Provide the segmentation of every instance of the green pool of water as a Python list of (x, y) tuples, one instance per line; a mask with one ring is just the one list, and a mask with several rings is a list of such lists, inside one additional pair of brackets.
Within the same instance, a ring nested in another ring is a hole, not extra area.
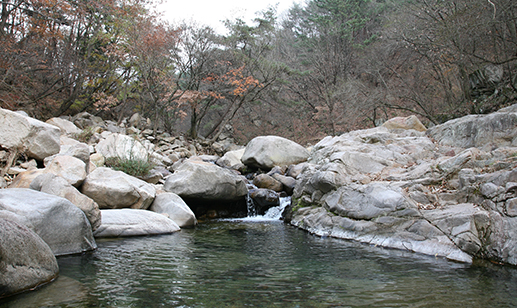
[(56, 281), (37, 290), (0, 301), (0, 307), (513, 307), (517, 306), (517, 269), (488, 263), (460, 264), (437, 258), (394, 250), (389, 250), (337, 239), (316, 237), (278, 221), (261, 222), (231, 221), (215, 221), (202, 224), (195, 229), (162, 236), (101, 240), (96, 251), (82, 255), (59, 258), (60, 276)]

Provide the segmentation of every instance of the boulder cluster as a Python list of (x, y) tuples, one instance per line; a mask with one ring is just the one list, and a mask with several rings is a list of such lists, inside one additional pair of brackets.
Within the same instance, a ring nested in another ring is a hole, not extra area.
[[(220, 217), (245, 217), (248, 213), (248, 204), (253, 203), (255, 214), (262, 214), (269, 208), (279, 204), (280, 196), (292, 196), (292, 203), (284, 213), (284, 221), (314, 234), (358, 241), (383, 247), (401, 249), (468, 263), (477, 258), (505, 264), (517, 265), (517, 104), (487, 115), (466, 116), (426, 129), (415, 116), (391, 119), (379, 127), (326, 137), (310, 149), (278, 136), (256, 137), (244, 147), (235, 145), (229, 134), (216, 142), (201, 139), (192, 140), (149, 129), (149, 123), (136, 115), (118, 124), (84, 113), (71, 118), (54, 118), (44, 123), (19, 113), (0, 109), (0, 188), (0, 220), (0, 271), (0, 297), (36, 287), (55, 278), (58, 272), (55, 256), (85, 252), (96, 248), (95, 238), (173, 233), (183, 228), (195, 227), (199, 220)], [(125, 168), (112, 162), (126, 162)]]
[[(0, 243), (0, 269), (7, 268), (9, 279), (0, 280), (0, 297), (32, 288), (55, 278), (58, 272), (55, 256), (85, 252), (96, 249), (95, 238), (165, 234), (196, 226), (198, 219), (221, 217), (243, 217), (247, 215), (247, 197), (251, 187), (255, 193), (253, 197), (263, 210), (278, 204), (279, 195), (293, 192), (295, 179), (285, 175), (288, 165), (305, 161), (310, 153), (305, 148), (289, 140), (274, 136), (260, 137), (245, 148), (237, 146), (229, 136), (212, 143), (206, 140), (189, 141), (183, 137), (174, 137), (166, 133), (149, 129), (149, 123), (136, 115), (119, 124), (84, 113), (71, 118), (52, 118), (45, 123), (29, 117), (24, 113), (0, 109), (0, 189), (0, 209), (0, 224), (5, 225)], [(279, 165), (285, 165), (282, 170), (271, 172), (271, 182), (253, 181), (254, 176), (245, 177), (242, 172), (252, 169), (257, 175)], [(11, 277), (24, 277), (25, 283), (14, 284)], [(28, 237), (20, 249), (19, 237)], [(124, 162), (125, 166), (116, 165), (111, 162)]]

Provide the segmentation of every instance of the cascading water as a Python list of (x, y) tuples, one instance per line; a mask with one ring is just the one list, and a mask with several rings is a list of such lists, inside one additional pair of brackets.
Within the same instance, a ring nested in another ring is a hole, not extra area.
[(283, 212), (286, 207), (291, 203), (291, 197), (280, 197), (280, 201), (278, 206), (272, 207), (267, 210), (263, 215), (258, 215), (257, 210), (252, 199), (248, 194), (247, 198), (248, 212), (248, 216), (238, 220), (247, 221), (273, 221), (280, 220)]
[(252, 217), (257, 216), (257, 210), (253, 200), (248, 193), (246, 196), (247, 211), (247, 215), (248, 217)]

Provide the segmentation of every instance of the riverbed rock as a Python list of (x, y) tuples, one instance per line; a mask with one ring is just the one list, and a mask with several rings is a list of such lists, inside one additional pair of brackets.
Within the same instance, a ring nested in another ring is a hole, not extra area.
[(383, 124), (382, 126), (387, 128), (390, 130), (398, 129), (402, 129), (406, 130), (411, 129), (422, 132), (425, 132), (427, 129), (415, 115), (411, 115), (413, 116), (405, 117), (397, 117), (390, 119), (384, 123)]
[(249, 197), (253, 200), (254, 205), (258, 215), (263, 215), (269, 208), (280, 205), (280, 198), (278, 193), (274, 191), (269, 189), (260, 188), (258, 189), (251, 189), (249, 193)]
[(216, 164), (222, 167), (237, 169), (239, 169), (241, 164), (242, 164), (241, 159), (244, 153), (245, 149), (246, 148), (243, 148), (239, 150), (227, 151), (223, 156), (216, 161)]
[(328, 236), (345, 239), (353, 240), (378, 246), (399, 249), (447, 258), (451, 260), (463, 262), (472, 262), (472, 257), (460, 249), (445, 235), (437, 228), (424, 219), (410, 216), (381, 216), (371, 220), (357, 220), (333, 214), (322, 207), (301, 207), (294, 215), (290, 224), (294, 225), (320, 236)]
[(293, 197), (292, 211), (287, 215), (293, 224), (317, 235), (350, 239), (371, 244), (440, 256), (463, 262), (470, 262), (474, 258), (484, 258), (497, 262), (517, 264), (517, 171), (515, 167), (517, 152), (515, 144), (514, 106), (490, 115), (464, 117), (437, 126), (424, 133), (409, 129), (380, 127), (350, 132), (340, 136), (326, 137), (313, 147), (310, 157), (297, 177)]
[(279, 174), (273, 174), (272, 177), (276, 180), (280, 182), (283, 186), (282, 190), (286, 192), (289, 196), (293, 194), (294, 189), (296, 185), (296, 180), (292, 177)]
[(96, 151), (101, 154), (107, 159), (114, 158), (121, 158), (135, 160), (149, 160), (150, 151), (139, 141), (129, 136), (116, 133), (108, 133), (105, 138), (98, 143), (95, 147)]
[(65, 155), (58, 155), (45, 167), (45, 172), (54, 174), (63, 178), (74, 187), (78, 187), (82, 184), (85, 179), (87, 175), (86, 170), (86, 164), (81, 160), (77, 158), (71, 156)]
[(275, 166), (279, 166), (297, 164), (306, 161), (309, 156), (308, 150), (293, 141), (277, 136), (262, 136), (252, 139), (247, 145), (241, 160), (245, 165), (269, 170)]
[(0, 298), (28, 290), (49, 282), (57, 277), (59, 270), (56, 258), (50, 248), (38, 235), (28, 228), (16, 222), (2, 218), (0, 218)]
[(517, 113), (510, 109), (503, 110), (487, 115), (471, 115), (449, 121), (443, 124), (430, 128), (427, 133), (429, 137), (434, 139), (442, 145), (446, 145), (467, 148), (476, 147), (484, 150), (498, 147), (517, 146)]
[(272, 190), (278, 192), (279, 192), (283, 190), (283, 184), (279, 181), (277, 180), (273, 177), (267, 174), (258, 174), (253, 180), (253, 184), (259, 188), (263, 188)]
[(80, 253), (91, 250), (96, 249), (96, 244), (92, 234), (92, 229), (88, 220), (83, 212), (69, 201), (63, 198), (30, 189), (20, 189), (11, 188), (0, 190), (0, 217), (11, 220), (28, 227), (41, 237), (49, 246), (56, 256), (70, 254)]
[[(85, 143), (80, 142), (74, 139), (70, 138), (66, 136), (61, 136), (60, 141), (61, 146), (60, 151), (57, 155), (66, 155), (74, 157), (79, 159), (88, 165), (90, 156), (90, 150), (89, 146)], [(47, 165), (47, 163), (44, 164)]]
[(80, 192), (65, 179), (50, 173), (45, 173), (35, 178), (31, 183), (30, 188), (39, 191), (61, 197), (66, 199), (83, 211), (89, 221), (93, 231), (94, 231), (101, 225), (101, 213), (98, 204), (93, 200)]
[(32, 182), (40, 175), (46, 173), (44, 169), (32, 169), (34, 170), (29, 170), (19, 173), (9, 186), (9, 188), (29, 188)]
[(236, 200), (245, 197), (248, 191), (243, 177), (228, 170), (211, 163), (196, 161), (192, 161), (188, 160), (175, 168), (174, 173), (167, 178), (164, 185), (164, 190), (175, 193), (183, 198), (190, 198), (206, 200)]
[(146, 209), (150, 206), (154, 199), (156, 194), (155, 188), (150, 184), (144, 181), (120, 171), (116, 171), (105, 167), (99, 167), (89, 174), (82, 185), (81, 192), (95, 201), (101, 209), (118, 209), (123, 208), (142, 209)]
[(151, 211), (134, 209), (112, 209), (108, 210), (101, 210), (102, 216), (103, 217), (101, 226), (96, 230), (94, 234), (96, 238), (115, 237), (123, 237), (148, 235), (169, 234), (180, 230), (179, 226), (172, 220), (163, 215)]
[(174, 193), (162, 193), (158, 194), (149, 209), (150, 210), (160, 214), (164, 214), (174, 221), (180, 228), (191, 228), (197, 226), (197, 220), (193, 212), (183, 200), (181, 197)]
[(53, 155), (59, 152), (60, 148), (60, 140), (61, 130), (55, 126), (45, 123), (30, 117), (24, 116), (18, 113), (8, 110), (0, 108), (0, 146), (7, 149), (16, 149), (26, 153), (28, 157), (34, 158), (38, 160), (42, 160), (46, 157)]
[(47, 124), (50, 124), (55, 126), (59, 128), (63, 134), (70, 135), (76, 135), (81, 134), (82, 130), (78, 128), (75, 124), (70, 121), (66, 120), (66, 119), (54, 117), (46, 121)]

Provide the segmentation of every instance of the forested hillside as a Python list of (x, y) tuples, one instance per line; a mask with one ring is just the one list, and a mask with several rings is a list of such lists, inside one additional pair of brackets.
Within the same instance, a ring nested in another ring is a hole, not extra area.
[(377, 125), (388, 118), (399, 115), (416, 114), (427, 126), (468, 114), (487, 113), (517, 102), (517, 1), (511, 0), (313, 0), (292, 7), (281, 19), (274, 8), (266, 8), (250, 25), (239, 19), (226, 21), (227, 34), (219, 35), (211, 28), (190, 23), (171, 25), (150, 10), (150, 2), (137, 0), (2, 0), (0, 21), (0, 108), (23, 110), (30, 115), (42, 119), (85, 111), (118, 121), (137, 112), (150, 119), (152, 128), (193, 137), (215, 138), (231, 124), (236, 140), (244, 143), (256, 135), (272, 134), (284, 136), (303, 143), (317, 140), (324, 136)]

